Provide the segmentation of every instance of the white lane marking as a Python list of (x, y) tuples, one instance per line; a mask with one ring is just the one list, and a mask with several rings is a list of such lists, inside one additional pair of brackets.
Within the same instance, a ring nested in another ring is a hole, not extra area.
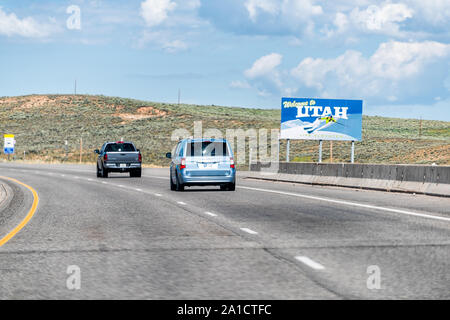
[(144, 190), (137, 188), (134, 190), (141, 192)]
[(65, 174), (61, 174), (61, 177), (65, 177)]
[(184, 202), (178, 201), (177, 203), (181, 205), (186, 205), (186, 203)]
[(255, 235), (259, 233), (248, 228), (240, 228), (241, 230), (250, 234), (251, 234)]
[(169, 179), (169, 177), (155, 176), (150, 176), (146, 175), (143, 177), (150, 178), (154, 178), (158, 179), (167, 180)]
[(213, 212), (206, 211), (205, 214), (206, 214), (213, 217), (217, 217), (217, 214), (211, 213)]
[(162, 197), (162, 194), (157, 193), (153, 194), (158, 197)]
[(125, 188), (125, 186), (123, 185), (118, 185), (118, 187)]
[(107, 182), (103, 181), (101, 182), (104, 184), (109, 184)]
[(79, 177), (78, 176), (74, 176), (74, 179), (79, 179)]
[(89, 181), (93, 181), (94, 180), (90, 178), (86, 179)]
[(237, 186), (237, 188), (245, 189), (264, 192), (279, 194), (298, 197), (316, 200), (333, 203), (346, 205), (365, 208), (379, 210), (408, 215), (438, 220), (450, 222), (450, 218), (432, 215), (430, 214), (417, 213), (409, 211), (397, 209), (383, 207), (365, 204), (341, 200), (337, 200), (326, 198), (319, 197), (281, 191), (265, 189), (249, 187), (241, 186)]
[(305, 256), (296, 256), (295, 259), (316, 270), (324, 270), (325, 268), (324, 266), (319, 263), (316, 262), (309, 258)]

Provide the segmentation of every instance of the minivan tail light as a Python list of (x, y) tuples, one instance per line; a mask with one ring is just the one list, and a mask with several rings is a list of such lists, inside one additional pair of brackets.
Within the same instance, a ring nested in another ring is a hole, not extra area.
[(181, 159), (180, 170), (182, 169), (185, 169), (186, 167), (186, 159), (184, 158)]
[(234, 158), (230, 157), (230, 168), (233, 168), (234, 170), (235, 166)]
[(107, 161), (108, 160), (108, 156), (106, 153), (104, 156), (104, 161)]

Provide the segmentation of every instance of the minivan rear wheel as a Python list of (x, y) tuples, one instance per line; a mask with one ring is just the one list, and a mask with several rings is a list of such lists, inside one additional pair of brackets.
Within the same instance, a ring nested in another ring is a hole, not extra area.
[(220, 186), (220, 190), (225, 191), (235, 191), (235, 183), (229, 183), (225, 185), (222, 185)]
[(177, 174), (176, 179), (176, 191), (184, 191), (184, 185), (181, 183), (180, 182)]
[(170, 190), (175, 191), (176, 189), (176, 185), (177, 184), (173, 183), (173, 177), (171, 172), (170, 175)]

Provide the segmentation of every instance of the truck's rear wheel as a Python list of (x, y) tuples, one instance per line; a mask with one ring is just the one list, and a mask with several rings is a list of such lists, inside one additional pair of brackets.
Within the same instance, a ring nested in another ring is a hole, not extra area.
[(142, 173), (142, 170), (141, 169), (138, 169), (130, 171), (130, 177), (141, 177)]
[(108, 170), (106, 168), (102, 167), (102, 177), (104, 178), (108, 178)]

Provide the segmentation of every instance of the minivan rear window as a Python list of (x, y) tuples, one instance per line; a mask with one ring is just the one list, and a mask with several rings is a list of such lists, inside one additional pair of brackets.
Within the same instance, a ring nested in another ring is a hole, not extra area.
[(229, 156), (227, 144), (224, 142), (216, 142), (204, 141), (202, 142), (195, 142), (187, 143), (187, 148), (186, 153), (187, 157), (201, 156), (205, 157), (224, 156)]
[(132, 152), (136, 151), (132, 143), (125, 143), (121, 144), (117, 143), (109, 143), (111, 144), (107, 144), (105, 148), (105, 152)]

